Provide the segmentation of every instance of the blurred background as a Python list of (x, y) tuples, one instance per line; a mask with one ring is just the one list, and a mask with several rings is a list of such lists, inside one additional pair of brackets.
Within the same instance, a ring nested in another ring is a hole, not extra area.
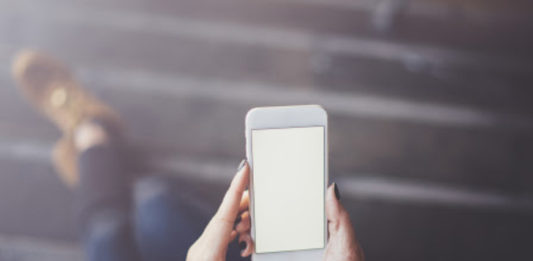
[(66, 62), (85, 86), (120, 112), (128, 126), (133, 150), (144, 158), (150, 174), (173, 176), (191, 199), (209, 215), (213, 212), (244, 153), (244, 115), (254, 106), (319, 103), (330, 113), (330, 179), (339, 183), (343, 202), (348, 208), (368, 260), (533, 260), (533, 50), (533, 2), (526, 0), (200, 0), (193, 1), (171, 0), (1, 0), (0, 9), (0, 260), (82, 260), (75, 219), (73, 193), (62, 184), (53, 171), (49, 154), (60, 133), (19, 96), (9, 72), (12, 56), (22, 48), (34, 48), (51, 54)]

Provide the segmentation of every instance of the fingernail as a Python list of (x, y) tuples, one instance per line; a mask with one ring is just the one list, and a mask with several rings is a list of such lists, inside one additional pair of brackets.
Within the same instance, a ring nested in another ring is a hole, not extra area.
[(233, 225), (234, 229), (242, 219), (241, 215), (238, 215), (234, 223), (234, 227)]
[(247, 245), (245, 241), (241, 241), (239, 244), (239, 247), (241, 251), (241, 255), (243, 253), (246, 248)]
[(240, 163), (237, 169), (237, 171), (239, 171), (244, 167), (246, 163), (246, 159), (243, 159)]
[(338, 186), (335, 182), (334, 184), (334, 187), (335, 195), (338, 201), (339, 199), (339, 202), (341, 197), (340, 195), (339, 188), (338, 190)]

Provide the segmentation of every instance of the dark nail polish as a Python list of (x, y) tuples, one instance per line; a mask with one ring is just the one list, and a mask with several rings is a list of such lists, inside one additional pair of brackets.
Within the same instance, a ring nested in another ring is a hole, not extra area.
[(238, 215), (234, 223), (234, 227), (233, 225), (234, 229), (242, 219), (241, 215)]
[(339, 202), (341, 198), (340, 193), (338, 187), (339, 186), (335, 183), (334, 182), (334, 187), (335, 195), (338, 201), (339, 199)]
[(246, 243), (245, 241), (241, 241), (239, 244), (239, 249), (240, 247), (241, 252), (246, 249), (247, 244)]
[(237, 169), (238, 171), (242, 169), (245, 165), (246, 163), (246, 159), (243, 159), (240, 163)]

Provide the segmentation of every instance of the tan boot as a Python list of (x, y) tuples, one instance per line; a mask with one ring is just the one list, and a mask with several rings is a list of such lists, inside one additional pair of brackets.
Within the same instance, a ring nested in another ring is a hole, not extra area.
[(109, 107), (85, 91), (73, 76), (65, 65), (51, 57), (35, 51), (26, 50), (19, 53), (13, 60), (12, 73), (24, 97), (50, 120), (63, 132), (63, 136), (54, 147), (53, 156), (53, 163), (61, 178), (67, 186), (73, 186), (78, 182), (77, 161), (77, 151), (74, 145), (73, 138), (75, 130), (80, 123), (95, 118), (106, 119), (107, 122), (114, 122), (118, 126), (120, 121), (117, 113)]

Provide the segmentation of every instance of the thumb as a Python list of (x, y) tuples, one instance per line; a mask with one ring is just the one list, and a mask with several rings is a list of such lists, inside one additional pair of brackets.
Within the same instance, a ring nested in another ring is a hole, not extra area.
[(249, 166), (244, 159), (236, 175), (234, 177), (229, 188), (226, 193), (218, 210), (216, 214), (219, 219), (229, 222), (232, 225), (238, 213), (243, 193), (246, 189), (249, 179)]
[[(326, 214), (328, 221), (329, 240), (328, 245), (328, 251), (334, 257), (330, 260), (340, 260), (338, 257), (342, 256), (344, 260), (353, 260), (364, 261), (364, 254), (356, 238), (348, 213), (340, 202), (340, 196), (336, 182), (328, 188), (326, 199)], [(335, 258), (335, 253), (339, 255)]]
[(199, 239), (195, 242), (189, 251), (187, 260), (195, 259), (188, 256), (198, 256), (205, 257), (201, 260), (226, 260), (221, 258), (225, 257), (229, 243), (236, 237), (237, 233), (236, 231), (232, 231), (235, 220), (239, 210), (239, 207), (243, 193), (245, 190), (248, 183), (249, 175), (249, 167), (244, 159), (232, 181), (230, 186), (225, 195), (220, 206), (215, 215), (207, 225)]
[(328, 222), (328, 230), (331, 236), (336, 234), (336, 233), (344, 228), (349, 227), (351, 228), (351, 223), (347, 212), (340, 202), (340, 195), (336, 183), (334, 183), (328, 187), (326, 198), (326, 214)]

